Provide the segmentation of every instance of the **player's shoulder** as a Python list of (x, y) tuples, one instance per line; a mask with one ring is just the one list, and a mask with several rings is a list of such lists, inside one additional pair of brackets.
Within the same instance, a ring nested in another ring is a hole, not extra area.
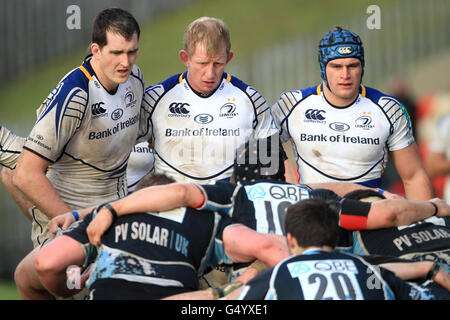
[(89, 81), (91, 80), (94, 73), (91, 67), (84, 62), (82, 65), (73, 69), (64, 76), (61, 80), (59, 84), (63, 84), (67, 88), (78, 88), (88, 93)]
[(243, 91), (248, 91), (246, 90), (250, 87), (252, 87), (246, 83), (242, 80), (228, 73), (224, 73), (223, 76), (224, 79), (231, 84), (237, 88), (238, 88)]
[[(379, 107), (385, 114), (388, 118), (391, 123), (396, 123), (399, 119), (403, 119), (409, 123), (411, 122), (407, 111), (401, 102), (395, 97), (391, 95), (382, 92), (376, 89), (369, 87), (361, 85), (360, 89), (360, 93), (362, 98), (367, 98)], [(411, 127), (411, 124), (408, 125)]]
[(43, 111), (45, 114), (53, 108), (53, 106), (57, 106), (61, 107), (66, 105), (72, 101), (76, 101), (77, 107), (82, 109), (85, 108), (88, 102), (89, 88), (89, 83), (93, 78), (94, 73), (86, 58), (81, 65), (71, 70), (63, 77), (43, 102), (37, 111), (38, 118), (42, 117)]
[(184, 78), (186, 77), (187, 73), (187, 72), (183, 73), (176, 74), (160, 82), (157, 86), (158, 86), (162, 87), (164, 91), (167, 91), (171, 89), (177, 85), (177, 84), (181, 84)]
[(155, 85), (151, 85), (146, 88), (145, 91), (146, 95), (152, 97), (154, 100), (173, 88), (178, 84), (181, 84), (183, 79), (183, 75), (184, 74), (180, 73), (172, 76), (160, 82)]
[(224, 72), (223, 77), (227, 83), (229, 83), (237, 89), (240, 90), (249, 96), (249, 97), (254, 103), (259, 101), (264, 102), (265, 102), (264, 98), (260, 92), (255, 88), (242, 80), (230, 74)]
[(369, 99), (382, 107), (389, 104), (394, 104), (400, 106), (401, 102), (395, 97), (391, 95), (387, 94), (376, 89), (371, 87), (361, 85), (360, 89), (361, 97)]
[(294, 106), (310, 96), (315, 95), (319, 95), (320, 91), (318, 88), (320, 86), (312, 86), (314, 87), (310, 87), (296, 90), (287, 91), (281, 94), (280, 98), (288, 104)]

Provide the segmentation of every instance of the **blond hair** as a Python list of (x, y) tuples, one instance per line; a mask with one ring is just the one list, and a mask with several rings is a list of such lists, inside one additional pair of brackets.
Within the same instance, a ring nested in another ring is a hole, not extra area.
[(189, 24), (184, 34), (183, 45), (183, 49), (190, 55), (194, 55), (196, 44), (200, 42), (204, 44), (208, 55), (213, 56), (219, 53), (225, 44), (227, 56), (231, 50), (231, 45), (229, 29), (221, 19), (208, 17), (201, 17)]

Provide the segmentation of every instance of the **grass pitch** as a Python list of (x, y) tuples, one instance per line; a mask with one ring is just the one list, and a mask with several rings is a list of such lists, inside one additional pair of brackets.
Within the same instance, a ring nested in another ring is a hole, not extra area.
[(21, 298), (13, 281), (0, 280), (0, 300), (21, 300)]

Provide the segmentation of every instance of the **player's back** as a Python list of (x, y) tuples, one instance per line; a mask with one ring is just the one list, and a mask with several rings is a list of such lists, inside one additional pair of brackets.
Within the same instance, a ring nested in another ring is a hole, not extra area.
[[(164, 212), (154, 213), (138, 213), (119, 217), (103, 236), (96, 263), (89, 280), (88, 286), (100, 279), (113, 278), (119, 278), (134, 282), (165, 286), (183, 287), (192, 290), (196, 290), (198, 286), (198, 277), (208, 265), (214, 263), (212, 254), (214, 250), (216, 232), (220, 220), (219, 215), (211, 212), (199, 213), (192, 209), (183, 207)], [(81, 242), (89, 242), (85, 237)]]
[(205, 208), (222, 212), (231, 216), (233, 222), (243, 224), (261, 233), (274, 233), (280, 235), (284, 235), (284, 217), (289, 206), (299, 201), (310, 198), (311, 189), (305, 185), (292, 184), (284, 182), (277, 182), (269, 180), (262, 180), (254, 182), (233, 184), (225, 182), (219, 182), (209, 185), (201, 185), (206, 195), (205, 205), (200, 209)]
[(428, 260), (432, 260), (438, 262), (448, 271), (450, 271), (450, 218), (432, 217), (407, 226), (396, 227), (373, 230), (363, 230), (353, 232), (353, 245), (352, 252), (356, 254), (363, 255), (371, 254), (398, 257), (405, 259), (417, 261)]
[(396, 277), (393, 273), (382, 268), (376, 267), (355, 256), (342, 253), (311, 249), (300, 255), (289, 257), (282, 262), (251, 280), (243, 290), (240, 299), (249, 300), (255, 299), (278, 300), (381, 300), (406, 299), (420, 296), (415, 287)]

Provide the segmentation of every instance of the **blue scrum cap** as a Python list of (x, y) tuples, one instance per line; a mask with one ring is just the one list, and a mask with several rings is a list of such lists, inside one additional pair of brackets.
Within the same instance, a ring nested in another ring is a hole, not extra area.
[(319, 52), (318, 59), (321, 76), (327, 86), (328, 86), (325, 69), (329, 61), (340, 58), (347, 58), (352, 57), (357, 58), (361, 61), (362, 69), (361, 80), (364, 73), (364, 50), (362, 42), (358, 35), (350, 31), (337, 26), (336, 29), (331, 31), (322, 38), (319, 44)]

